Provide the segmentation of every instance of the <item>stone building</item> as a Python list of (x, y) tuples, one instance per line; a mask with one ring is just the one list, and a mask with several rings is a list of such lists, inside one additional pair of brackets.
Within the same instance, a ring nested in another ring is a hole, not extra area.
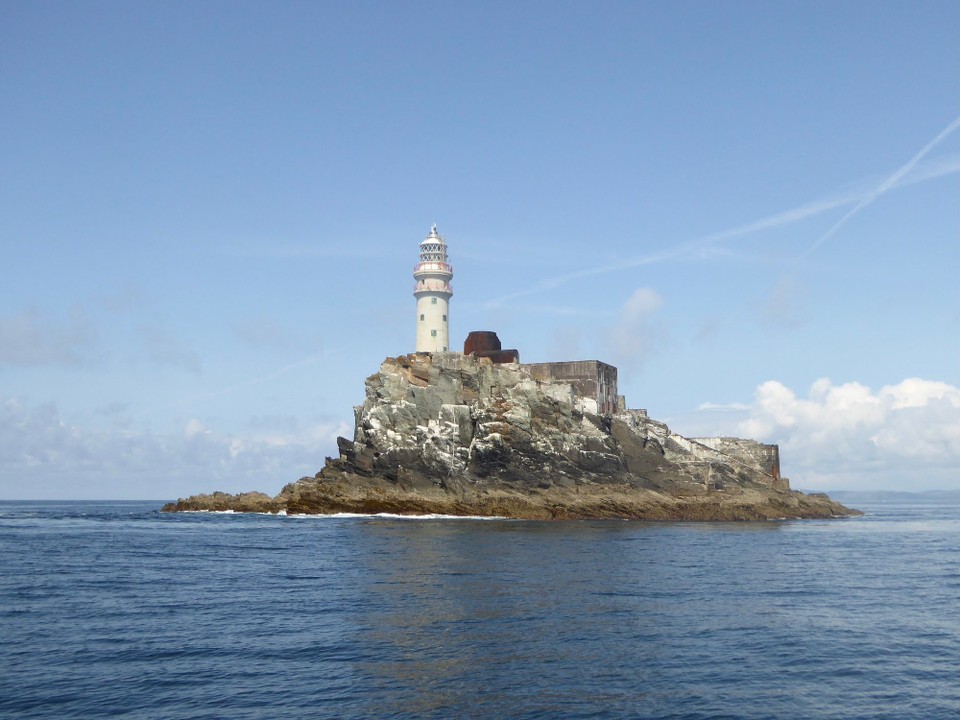
[(515, 363), (533, 379), (543, 382), (568, 382), (574, 394), (579, 400), (583, 410), (592, 414), (609, 416), (625, 408), (623, 399), (618, 397), (617, 378), (617, 367), (596, 360), (519, 364), (519, 352), (515, 349), (503, 349), (497, 334), (491, 331), (471, 331), (465, 341), (463, 354), (488, 359), (495, 364)]
[(525, 364), (521, 365), (534, 379), (544, 381), (566, 381), (571, 383), (576, 394), (585, 401), (584, 410), (599, 415), (611, 415), (618, 412), (620, 403), (618, 396), (617, 379), (617, 368), (604, 362), (593, 360), (557, 362)]

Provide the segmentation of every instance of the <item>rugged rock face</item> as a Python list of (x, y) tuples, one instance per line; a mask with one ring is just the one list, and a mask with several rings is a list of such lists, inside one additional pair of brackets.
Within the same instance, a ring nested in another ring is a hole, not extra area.
[(385, 359), (378, 373), (367, 378), (365, 403), (355, 408), (355, 439), (338, 438), (339, 458), (330, 459), (319, 473), (286, 486), (275, 499), (260, 494), (195, 496), (166, 506), (165, 510), (229, 509), (315, 513), (362, 512), (433, 513), (534, 518), (743, 519), (844, 516), (856, 513), (824, 496), (791, 491), (787, 480), (780, 478), (777, 447), (733, 438), (688, 439), (675, 434), (641, 410), (627, 410), (611, 416), (594, 415), (568, 382), (536, 380), (519, 364), (493, 364), (489, 359), (455, 353), (422, 353)]

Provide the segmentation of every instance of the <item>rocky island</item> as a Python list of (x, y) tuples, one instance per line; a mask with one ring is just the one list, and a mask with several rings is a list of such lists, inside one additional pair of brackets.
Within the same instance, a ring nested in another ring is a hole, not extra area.
[(616, 367), (596, 360), (521, 364), (517, 349), (503, 349), (495, 332), (477, 330), (467, 335), (462, 353), (449, 351), (449, 303), (453, 294), (446, 242), (434, 225), (419, 247), (419, 261), (414, 268), (416, 308), (416, 353), (385, 359), (377, 373), (367, 378), (364, 404), (355, 408), (354, 439), (337, 438), (339, 458), (329, 458), (317, 474), (287, 485), (274, 497), (259, 493), (197, 495), (164, 506), (164, 511), (231, 511), (316, 514), (361, 513), (433, 514), (541, 519), (744, 520), (835, 517), (859, 514), (822, 495), (797, 493), (780, 474), (779, 447), (735, 438), (684, 438), (638, 409), (630, 409), (618, 391)]
[(359, 513), (436, 514), (537, 519), (748, 520), (839, 517), (860, 514), (818, 493), (806, 494), (790, 489), (788, 480), (780, 476), (779, 447), (735, 438), (684, 438), (638, 409), (627, 409), (623, 396), (616, 396), (616, 368), (596, 361), (521, 365), (516, 351), (502, 351), (494, 333), (472, 333), (463, 352), (420, 352), (384, 360), (378, 372), (367, 378), (364, 404), (355, 408), (354, 439), (338, 438), (339, 458), (329, 458), (317, 474), (286, 485), (274, 498), (261, 493), (196, 495), (164, 506), (165, 511), (221, 510), (315, 514)]

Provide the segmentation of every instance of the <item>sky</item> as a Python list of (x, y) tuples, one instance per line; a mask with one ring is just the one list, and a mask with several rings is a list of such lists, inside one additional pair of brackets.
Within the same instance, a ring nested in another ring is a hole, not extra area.
[(454, 265), (450, 339), (456, 348), (471, 330), (493, 330), (527, 362), (597, 358), (618, 366), (620, 393), (682, 435), (735, 435), (780, 444), (783, 471), (797, 489), (960, 489), (960, 34), (957, 2), (406, 2), (0, 2), (0, 499), (169, 499), (212, 490), (277, 492), (287, 483), (316, 472), (353, 428), (353, 406), (363, 403), (364, 381), (385, 358), (414, 351), (416, 317), (412, 272), (420, 242), (436, 221)]

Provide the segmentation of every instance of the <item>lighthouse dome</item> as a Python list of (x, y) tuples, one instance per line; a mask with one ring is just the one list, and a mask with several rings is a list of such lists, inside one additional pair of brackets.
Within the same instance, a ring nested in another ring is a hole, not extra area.
[(436, 223), (434, 223), (431, 228), (429, 235), (421, 242), (421, 246), (429, 244), (433, 244), (437, 243), (441, 244), (445, 244), (444, 239), (438, 234)]

